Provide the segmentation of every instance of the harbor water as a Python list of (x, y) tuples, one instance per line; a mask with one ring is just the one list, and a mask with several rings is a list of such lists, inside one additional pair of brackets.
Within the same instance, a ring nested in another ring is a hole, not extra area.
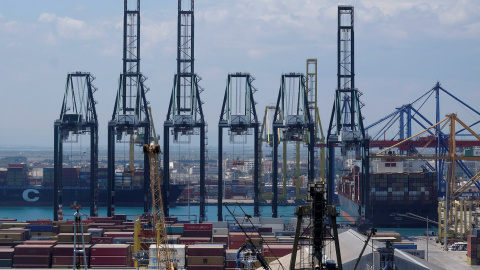
[[(17, 221), (33, 220), (40, 219), (49, 219), (53, 220), (53, 207), (14, 207), (11, 206), (7, 207), (0, 207), (0, 218), (6, 218), (17, 219)], [(198, 221), (199, 205), (192, 205), (190, 206), (180, 206), (172, 207), (169, 209), (171, 217), (177, 217), (181, 220), (191, 220), (193, 223)], [(115, 207), (115, 214), (126, 214), (130, 220), (143, 213), (143, 207)], [(236, 216), (244, 216), (243, 210), (247, 214), (253, 216), (254, 207), (250, 205), (242, 206), (242, 210), (239, 206), (234, 205), (228, 206), (229, 210)], [(278, 206), (278, 217), (282, 217), (288, 220), (294, 216), (294, 211), (296, 206)], [(207, 221), (218, 221), (216, 205), (206, 205), (206, 217)], [(265, 217), (272, 217), (272, 206), (260, 206), (260, 216)], [(73, 219), (74, 210), (64, 207), (63, 211), (64, 219)], [(225, 206), (223, 206), (223, 220), (233, 220), (233, 218), (230, 214)], [(104, 217), (107, 215), (107, 207), (99, 207), (98, 212), (99, 216)], [(79, 211), (85, 215), (89, 215), (90, 211), (89, 207), (84, 207)]]

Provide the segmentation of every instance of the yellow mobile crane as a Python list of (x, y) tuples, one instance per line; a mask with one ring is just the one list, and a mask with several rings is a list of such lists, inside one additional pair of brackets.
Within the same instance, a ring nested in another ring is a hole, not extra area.
[(161, 193), (161, 182), (162, 178), (159, 172), (158, 161), (158, 156), (161, 152), (159, 145), (151, 143), (151, 145), (143, 145), (143, 152), (148, 154), (150, 163), (150, 177), (152, 201), (152, 220), (155, 233), (156, 247), (157, 269), (161, 269), (161, 265), (164, 264), (166, 269), (175, 269), (170, 259), (170, 254), (166, 226), (165, 217), (163, 209), (163, 203)]

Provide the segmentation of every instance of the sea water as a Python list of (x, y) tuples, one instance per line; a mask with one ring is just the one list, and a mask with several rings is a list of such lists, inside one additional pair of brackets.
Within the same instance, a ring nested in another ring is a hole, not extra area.
[[(47, 219), (53, 220), (53, 207), (20, 207), (9, 206), (7, 207), (0, 207), (0, 219), (5, 218), (17, 219), (19, 222), (28, 220)], [(170, 217), (177, 217), (181, 220), (189, 220), (193, 222), (198, 222), (199, 218), (199, 205), (193, 205), (189, 206), (178, 206), (169, 208)], [(248, 215), (254, 216), (254, 206), (249, 205), (245, 206), (232, 205), (227, 207), (223, 206), (222, 212), (223, 220), (234, 220), (228, 209), (236, 217)], [(115, 207), (115, 214), (126, 214), (128, 219), (133, 219), (137, 216), (140, 216), (144, 211), (143, 207)], [(287, 221), (294, 216), (294, 210), (296, 206), (278, 206), (278, 217), (283, 218)], [(218, 221), (218, 210), (216, 205), (206, 205), (206, 221)], [(272, 217), (272, 206), (260, 206), (260, 217)], [(73, 214), (77, 211), (67, 208), (63, 208), (63, 212), (64, 220), (73, 219)], [(98, 212), (98, 216), (103, 217), (107, 216), (107, 207), (99, 207)], [(90, 215), (90, 207), (84, 207), (79, 211), (86, 217)]]

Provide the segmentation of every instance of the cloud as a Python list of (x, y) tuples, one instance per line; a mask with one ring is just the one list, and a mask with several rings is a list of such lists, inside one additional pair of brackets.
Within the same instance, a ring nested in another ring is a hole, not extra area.
[[(480, 31), (476, 27), (480, 13), (480, 6), (473, 0), (467, 0), (451, 1), (447, 0), (429, 1), (425, 0), (417, 1), (401, 1), (387, 0), (381, 1), (367, 0), (363, 0), (360, 5), (354, 7), (360, 12), (359, 20), (365, 20), (366, 23), (371, 24), (370, 28), (374, 31), (378, 29), (386, 29), (381, 32), (390, 37), (397, 38), (401, 37), (405, 38), (415, 36), (427, 35), (427, 37), (434, 37), (443, 39), (470, 38), (478, 38)], [(397, 30), (400, 30), (401, 35), (397, 35)], [(388, 29), (390, 29), (390, 36), (388, 33)]]
[(43, 13), (39, 16), (38, 21), (44, 23), (48, 23), (52, 22), (56, 20), (56, 16), (55, 14), (47, 13)]

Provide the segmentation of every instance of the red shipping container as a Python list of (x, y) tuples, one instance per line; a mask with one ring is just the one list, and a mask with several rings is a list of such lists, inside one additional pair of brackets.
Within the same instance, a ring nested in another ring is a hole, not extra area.
[(123, 256), (92, 256), (90, 262), (91, 267), (98, 266), (128, 266), (130, 262), (129, 257)]
[(234, 268), (238, 267), (236, 265), (236, 261), (226, 261), (225, 264), (225, 268)]
[(13, 264), (15, 268), (19, 268), (15, 265), (21, 265), (26, 264), (31, 265), (36, 267), (38, 265), (44, 265), (49, 266), (51, 262), (51, 258), (50, 255), (44, 256), (39, 256), (23, 255), (19, 255), (15, 254), (13, 258)]
[(114, 223), (106, 223), (98, 222), (98, 223), (94, 221), (93, 222), (95, 223), (90, 223), (89, 226), (89, 228), (103, 228), (111, 226), (113, 226), (116, 224)]
[[(53, 247), (52, 255), (55, 256), (73, 256), (73, 249), (74, 245), (72, 244), (59, 244)], [(90, 256), (91, 250), (91, 245), (85, 245), (85, 249), (87, 256)], [(77, 244), (77, 248), (78, 250), (82, 249), (82, 245), (81, 244)]]
[(91, 255), (92, 257), (97, 256), (123, 256), (125, 257), (131, 254), (130, 249), (130, 245), (124, 244), (95, 244), (91, 249)]
[(104, 236), (107, 237), (114, 237), (112, 238), (119, 237), (134, 237), (134, 233), (132, 232), (104, 232)]
[[(65, 265), (72, 266), (73, 264), (73, 256), (53, 256), (52, 261), (52, 265)], [(84, 266), (84, 262), (83, 255), (78, 254), (76, 257), (76, 262), (80, 262), (80, 264)], [(89, 264), (89, 259), (87, 256), (87, 267)]]
[(259, 227), (258, 230), (259, 233), (266, 232), (272, 233), (270, 232), (272, 232), (272, 228), (270, 227)]
[(245, 241), (229, 241), (229, 249), (237, 249), (244, 245), (245, 243)]
[(96, 223), (106, 221), (112, 221), (113, 219), (113, 217), (89, 217), (89, 220), (91, 220)]
[(221, 245), (203, 245), (199, 244), (201, 245), (193, 245), (189, 246), (187, 250), (186, 255), (191, 256), (220, 256), (225, 257), (225, 246)]
[(467, 257), (468, 257), (472, 258), (472, 254), (474, 254), (474, 259), (476, 256), (476, 251), (472, 252), (472, 250), (468, 249), (467, 250)]
[(52, 245), (17, 245), (15, 248), (15, 255), (19, 255), (26, 256), (30, 255), (35, 256), (50, 256), (52, 252)]
[(1, 248), (0, 251), (0, 259), (12, 259), (14, 254), (14, 248)]
[(228, 236), (217, 236), (219, 235), (215, 236), (215, 234), (212, 239), (213, 243), (221, 243), (228, 244), (229, 240)]
[(212, 237), (212, 231), (188, 231), (188, 230), (183, 232), (182, 236), (187, 237)]
[(92, 237), (92, 244), (112, 244), (113, 242), (113, 237)]
[[(82, 220), (82, 224), (85, 225), (87, 225), (93, 223), (93, 221), (86, 219), (87, 220)], [(76, 222), (73, 220), (68, 220), (67, 219), (66, 224), (71, 225), (72, 225)], [(80, 224), (78, 224), (78, 228), (80, 228)]]
[(207, 243), (211, 242), (211, 238), (207, 238), (203, 237), (204, 238), (190, 237), (180, 237), (178, 240), (179, 244), (183, 244), (190, 245), (197, 243)]
[(202, 265), (198, 266), (194, 265), (196, 266), (187, 266), (188, 270), (223, 270), (226, 268), (222, 265), (223, 266), (207, 265)]
[(38, 220), (27, 220), (26, 223), (28, 223), (32, 225), (53, 225), (53, 221), (52, 221), (48, 219), (40, 219)]
[(192, 223), (185, 223), (184, 226), (184, 231), (212, 231), (213, 226), (211, 225), (213, 224), (203, 223), (198, 223), (200, 224)]
[(54, 246), (57, 242), (58, 241), (52, 240), (28, 240), (23, 242), (24, 245), (47, 245)]
[(50, 268), (50, 265), (40, 265), (24, 264), (17, 264), (13, 265), (13, 268), (25, 268), (29, 269), (36, 268), (41, 268), (43, 269)]

